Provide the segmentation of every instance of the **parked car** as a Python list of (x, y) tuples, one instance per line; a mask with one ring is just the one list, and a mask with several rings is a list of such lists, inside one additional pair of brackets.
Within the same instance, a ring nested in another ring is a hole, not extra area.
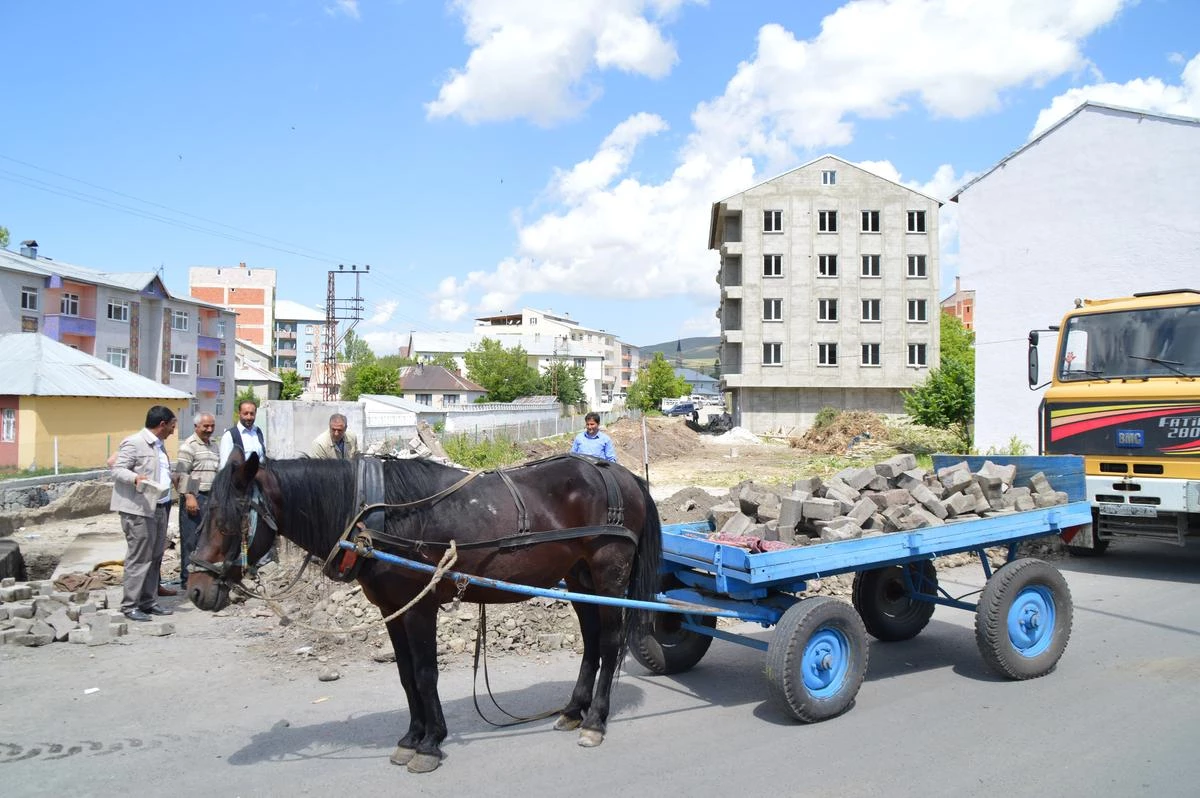
[(664, 415), (671, 416), (690, 416), (697, 411), (696, 405), (690, 401), (685, 401), (677, 403), (668, 410)]

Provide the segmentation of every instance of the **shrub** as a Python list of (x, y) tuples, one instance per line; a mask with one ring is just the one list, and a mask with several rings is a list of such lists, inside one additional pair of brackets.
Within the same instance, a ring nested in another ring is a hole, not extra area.
[(827, 427), (837, 419), (841, 412), (836, 408), (829, 406), (825, 406), (817, 413), (812, 426), (814, 430), (821, 430)]
[(444, 449), (453, 462), (471, 469), (491, 469), (520, 462), (524, 457), (523, 453), (516, 443), (504, 437), (473, 442), (465, 435), (457, 435), (442, 441)]
[(888, 431), (889, 443), (899, 451), (921, 455), (935, 453), (964, 454), (970, 451), (970, 440), (958, 426), (948, 429), (943, 429), (905, 422), (890, 424)]

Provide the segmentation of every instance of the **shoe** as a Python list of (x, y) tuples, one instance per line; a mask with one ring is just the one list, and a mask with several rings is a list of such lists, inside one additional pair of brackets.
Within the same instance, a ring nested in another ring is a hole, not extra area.
[(139, 622), (151, 621), (151, 616), (145, 612), (139, 609), (128, 610), (123, 612), (124, 617), (132, 621)]
[(150, 615), (165, 616), (173, 615), (173, 610), (161, 607), (157, 605), (153, 605), (142, 610), (142, 612)]
[(161, 597), (170, 597), (178, 595), (178, 590), (172, 588), (160, 583), (158, 588), (157, 595)]

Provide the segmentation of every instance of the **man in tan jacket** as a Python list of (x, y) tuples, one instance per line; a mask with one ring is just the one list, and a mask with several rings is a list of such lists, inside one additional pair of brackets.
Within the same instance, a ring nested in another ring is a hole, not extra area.
[(127, 543), (124, 571), (124, 590), (121, 609), (126, 618), (135, 621), (149, 621), (153, 615), (171, 615), (172, 611), (157, 604), (162, 556), (166, 545), (168, 520), (171, 506), (171, 465), (162, 443), (175, 431), (177, 420), (172, 409), (156, 404), (147, 413), (144, 429), (125, 438), (121, 443), (112, 465), (114, 485), (110, 509), (118, 512)]
[(311, 458), (350, 460), (358, 453), (358, 445), (356, 436), (347, 430), (347, 418), (341, 414), (334, 414), (330, 417), (328, 430), (314, 439), (310, 452)]

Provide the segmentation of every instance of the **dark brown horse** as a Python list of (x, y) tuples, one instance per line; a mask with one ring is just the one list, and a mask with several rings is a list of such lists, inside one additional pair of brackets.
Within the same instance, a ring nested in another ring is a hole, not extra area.
[[(243, 463), (237, 451), (214, 481), (209, 508), (195, 552), (186, 592), (196, 607), (214, 612), (227, 604), (230, 586), (242, 580), (243, 564), (258, 562), (279, 534), (327, 563), (326, 572), (356, 577), (366, 597), (387, 617), (403, 607), (429, 583), (429, 575), (376, 559), (359, 558), (352, 567), (337, 545), (344, 532), (363, 524), (377, 549), (436, 565), (453, 539), (458, 550), (455, 571), (532, 586), (551, 587), (564, 580), (570, 590), (604, 596), (651, 600), (657, 587), (662, 545), (659, 515), (644, 482), (622, 466), (581, 456), (561, 456), (502, 471), (470, 473), (424, 459), (274, 460), (262, 465), (254, 453)], [(437, 687), (436, 623), (439, 605), (455, 598), (477, 603), (512, 603), (526, 598), (516, 593), (474, 586), (464, 588), (444, 579), (409, 610), (386, 623), (409, 708), (409, 725), (390, 760), (415, 772), (435, 770), (444, 755), (440, 746), (447, 732)], [(580, 730), (579, 745), (600, 745), (605, 734), (613, 678), (631, 639), (643, 625), (644, 614), (618, 607), (576, 602), (575, 606), (585, 647), (577, 682), (554, 728)]]

